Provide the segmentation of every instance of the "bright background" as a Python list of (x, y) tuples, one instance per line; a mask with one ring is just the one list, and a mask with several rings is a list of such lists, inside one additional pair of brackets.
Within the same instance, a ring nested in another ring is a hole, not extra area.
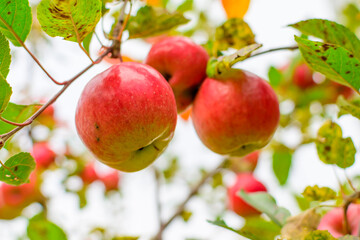
[[(61, 182), (64, 172), (60, 171), (49, 171), (43, 190), (45, 195), (52, 198), (49, 209), (49, 219), (64, 228), (71, 240), (86, 239), (87, 233), (95, 226), (103, 226), (123, 235), (143, 236), (139, 239), (149, 239), (157, 232), (158, 224), (155, 207), (154, 182), (153, 170), (149, 168), (136, 173), (123, 174), (121, 180), (122, 196), (114, 195), (104, 199), (102, 185), (95, 183), (90, 189), (88, 207), (79, 211), (77, 196), (62, 191)], [(331, 0), (252, 0), (245, 20), (255, 33), (257, 42), (264, 45), (262, 50), (279, 47), (294, 45), (293, 35), (298, 33), (286, 25), (310, 18), (323, 18), (337, 21), (337, 12), (345, 1)], [(170, 185), (165, 185), (160, 189), (164, 220), (168, 218), (189, 192), (186, 182), (196, 183), (199, 177), (198, 168), (210, 170), (217, 166), (222, 158), (204, 147), (196, 135), (191, 122), (186, 122), (179, 118), (175, 136), (165, 154), (155, 163), (159, 166), (164, 165), (169, 156), (178, 155), (182, 169), (180, 173), (183, 178)], [(335, 172), (342, 181), (344, 177), (344, 171), (335, 171), (333, 167), (321, 163), (317, 157), (315, 146), (311, 144), (303, 147), (294, 156), (289, 180), (285, 187), (280, 187), (272, 171), (270, 154), (263, 153), (255, 173), (256, 177), (266, 185), (269, 191), (276, 199), (279, 205), (288, 208), (294, 214), (299, 213), (292, 194), (299, 193), (308, 185), (339, 187)], [(194, 214), (188, 223), (184, 223), (180, 218), (174, 221), (164, 233), (164, 240), (201, 239), (241, 239), (236, 234), (210, 224), (205, 220), (214, 220), (216, 214), (225, 206), (226, 191), (214, 192), (208, 185), (200, 191), (201, 198), (194, 198), (187, 207)], [(61, 88), (53, 84), (35, 64), (22, 48), (12, 48), (14, 56), (8, 80), (13, 89), (12, 101), (20, 103), (25, 97), (22, 90), (27, 89), (35, 99), (50, 97)], [(67, 42), (58, 38), (52, 39), (48, 38), (51, 44), (38, 45), (39, 51), (35, 53), (48, 71), (56, 79), (60, 81), (69, 79), (90, 63), (75, 43)], [(72, 147), (80, 150), (84, 148), (76, 134), (74, 119), (76, 104), (84, 85), (95, 75), (109, 67), (107, 63), (101, 63), (90, 70), (76, 81), (55, 103), (56, 114), (72, 131), (58, 130), (58, 139), (54, 139), (50, 144), (57, 151), (63, 150), (63, 139), (71, 139)], [(237, 67), (251, 71), (265, 78), (270, 65), (280, 66), (286, 63), (292, 55), (291, 51), (282, 51), (253, 58), (238, 64)], [(0, 239), (16, 239), (26, 231), (26, 219), (18, 218), (13, 221), (0, 221)], [(225, 14), (219, 0), (196, 0), (198, 8), (207, 9), (214, 22), (220, 25), (225, 19)], [(123, 54), (138, 59), (144, 59), (151, 46), (135, 40), (123, 44)], [(346, 116), (337, 121), (343, 126), (344, 137), (352, 136), (357, 149), (359, 146), (359, 121)], [(282, 139), (291, 147), (300, 141), (300, 133), (293, 129), (286, 131), (278, 132), (275, 137)], [(230, 212), (223, 219), (232, 227), (240, 227), (243, 219)], [(93, 40), (91, 55), (94, 59), (100, 46)], [(347, 171), (350, 176), (360, 171), (357, 163)], [(225, 181), (230, 184), (236, 175), (230, 173), (225, 175)], [(19, 138), (26, 150), (30, 150), (31, 144), (24, 139)], [(47, 133), (43, 129), (37, 129), (40, 138)], [(30, 216), (37, 210), (34, 206), (26, 212)], [(321, 122), (313, 123), (314, 132), (320, 127)], [(71, 183), (75, 189), (79, 182), (75, 180)], [(202, 36), (194, 40), (202, 44)], [(211, 207), (205, 206), (204, 201), (211, 202)]]

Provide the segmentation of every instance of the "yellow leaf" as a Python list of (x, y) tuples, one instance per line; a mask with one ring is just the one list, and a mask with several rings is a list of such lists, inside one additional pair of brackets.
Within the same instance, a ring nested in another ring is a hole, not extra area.
[(243, 18), (249, 8), (250, 0), (221, 0), (226, 13), (228, 18)]

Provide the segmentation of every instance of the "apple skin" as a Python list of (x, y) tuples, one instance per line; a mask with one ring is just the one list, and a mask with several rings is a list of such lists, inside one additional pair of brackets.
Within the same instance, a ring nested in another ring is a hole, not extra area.
[(242, 217), (246, 217), (260, 214), (260, 212), (248, 204), (239, 196), (236, 194), (243, 189), (246, 193), (261, 192), (266, 192), (267, 190), (265, 186), (260, 182), (250, 173), (242, 173), (237, 175), (234, 185), (228, 188), (228, 193), (229, 209), (233, 211)]
[(301, 63), (303, 64), (299, 64), (294, 70), (293, 77), (293, 83), (297, 86), (302, 89), (306, 89), (316, 85), (316, 84), (313, 79), (313, 72), (305, 63)]
[[(319, 224), (317, 229), (320, 230), (328, 230), (329, 232), (333, 237), (338, 238), (347, 234), (344, 228), (344, 219), (343, 208), (334, 208), (324, 215)], [(360, 204), (350, 204), (347, 211), (347, 215), (350, 231), (351, 229), (351, 235), (356, 236), (358, 236), (359, 231), (360, 215)]]
[(202, 47), (196, 44), (189, 38), (178, 36), (171, 37), (168, 37), (154, 44), (149, 52), (145, 62), (159, 71), (167, 79), (173, 90), (175, 95), (178, 113), (180, 113), (186, 109), (192, 102), (199, 86), (206, 76), (206, 68), (209, 57), (205, 49)]
[(139, 171), (152, 163), (165, 149), (173, 136), (177, 119), (176, 104), (172, 89), (160, 73), (148, 65), (132, 62), (125, 62), (113, 66), (93, 78), (85, 87), (82, 93), (77, 106), (75, 120), (77, 131), (84, 144), (101, 162), (113, 168), (127, 172)]
[(52, 164), (55, 162), (56, 155), (54, 151), (50, 149), (48, 143), (44, 142), (34, 143), (31, 153), (31, 154), (34, 158), (35, 159), (37, 168), (47, 168)]
[(255, 169), (257, 165), (260, 153), (260, 151), (255, 151), (243, 157), (231, 157), (229, 158), (230, 164), (230, 168), (233, 172), (237, 173), (248, 172), (253, 172)]
[(234, 156), (243, 156), (247, 154), (263, 147), (270, 141), (278, 125), (279, 119), (279, 105), (276, 94), (267, 82), (261, 78), (247, 71), (232, 68), (229, 72), (223, 75), (222, 79), (217, 79), (207, 78), (201, 86), (197, 94), (193, 105), (192, 118), (195, 129), (202, 142), (212, 151), (219, 154)]

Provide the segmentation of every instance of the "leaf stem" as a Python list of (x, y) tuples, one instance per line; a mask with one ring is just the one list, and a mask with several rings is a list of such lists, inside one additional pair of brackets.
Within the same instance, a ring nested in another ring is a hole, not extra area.
[(189, 194), (185, 200), (179, 205), (176, 211), (166, 222), (162, 224), (158, 232), (154, 238), (154, 240), (160, 240), (163, 232), (172, 222), (175, 219), (183, 212), (187, 203), (191, 200), (193, 196), (197, 194), (201, 187), (206, 183), (209, 178), (213, 177), (216, 173), (222, 169), (226, 162), (225, 158), (216, 168), (204, 175), (200, 181), (192, 188)]
[(258, 56), (272, 52), (284, 50), (297, 50), (299, 48), (296, 44), (296, 46), (292, 46), (282, 47), (270, 49), (262, 52), (256, 53), (252, 55), (251, 55), (247, 58), (250, 58)]
[(34, 55), (27, 47), (23, 41), (20, 38), (10, 25), (0, 16), (0, 20), (7, 28), (13, 35), (15, 38), (20, 44), (28, 53), (38, 65), (43, 71), (55, 84), (60, 85), (64, 85), (64, 83), (59, 82), (54, 79), (45, 69), (41, 64), (40, 62)]

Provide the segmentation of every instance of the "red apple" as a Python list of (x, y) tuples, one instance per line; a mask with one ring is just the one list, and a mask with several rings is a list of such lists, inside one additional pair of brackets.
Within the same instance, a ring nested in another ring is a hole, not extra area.
[(261, 78), (249, 72), (237, 69), (234, 69), (224, 74), (222, 79), (217, 79), (207, 78), (201, 86), (197, 94), (193, 105), (192, 118), (195, 129), (202, 142), (211, 150), (220, 154), (227, 154), (231, 156), (243, 156), (253, 151), (264, 147), (271, 139), (278, 125), (279, 119), (279, 105), (276, 94), (267, 82)]
[(133, 62), (125, 62), (113, 66), (93, 78), (86, 86), (83, 91), (78, 103), (75, 120), (78, 133), (84, 143), (100, 161), (109, 166), (119, 170), (129, 172), (138, 171), (150, 165), (165, 149), (173, 136), (177, 119), (176, 104), (174, 96), (170, 86), (159, 72), (147, 65)]
[(302, 89), (306, 89), (315, 85), (317, 85), (316, 84), (313, 79), (313, 71), (304, 63), (301, 64), (295, 67), (293, 75), (293, 83), (297, 86)]
[(38, 142), (40, 143), (35, 143), (32, 149), (31, 154), (34, 158), (36, 162), (37, 167), (40, 168), (46, 168), (50, 166), (55, 161), (56, 155), (54, 151), (50, 149), (48, 143), (44, 142)]
[(108, 173), (103, 176), (100, 177), (100, 181), (102, 181), (105, 187), (106, 191), (109, 191), (118, 189), (119, 177), (119, 173), (116, 171), (111, 171), (113, 172)]
[(354, 236), (359, 236), (360, 213), (360, 204), (350, 204), (350, 205), (347, 211), (347, 216), (349, 227), (350, 233), (347, 233), (344, 224), (344, 213), (343, 208), (335, 208), (331, 210), (323, 216), (318, 226), (317, 230), (327, 230), (334, 237), (338, 238), (345, 235), (350, 234)]
[(80, 176), (83, 181), (84, 184), (90, 184), (95, 181), (99, 179), (99, 177), (95, 170), (94, 165), (93, 163), (89, 163), (91, 164), (87, 164), (82, 171), (81, 170)]
[(243, 157), (231, 157), (229, 158), (230, 164), (230, 169), (236, 173), (247, 172), (253, 172), (255, 169), (257, 165), (260, 152), (261, 151), (255, 151)]
[(259, 192), (266, 192), (267, 190), (265, 186), (260, 182), (250, 173), (243, 173), (237, 175), (236, 181), (228, 190), (228, 194), (229, 208), (239, 215), (245, 217), (259, 214), (261, 213), (248, 204), (239, 196), (236, 194), (243, 189), (246, 193)]
[(185, 110), (192, 102), (196, 92), (199, 86), (206, 76), (206, 66), (209, 57), (205, 49), (191, 41), (191, 39), (185, 37), (176, 36), (172, 37), (168, 37), (154, 44), (151, 49), (145, 62), (159, 71), (169, 82), (173, 90), (176, 99), (177, 109), (179, 113)]

